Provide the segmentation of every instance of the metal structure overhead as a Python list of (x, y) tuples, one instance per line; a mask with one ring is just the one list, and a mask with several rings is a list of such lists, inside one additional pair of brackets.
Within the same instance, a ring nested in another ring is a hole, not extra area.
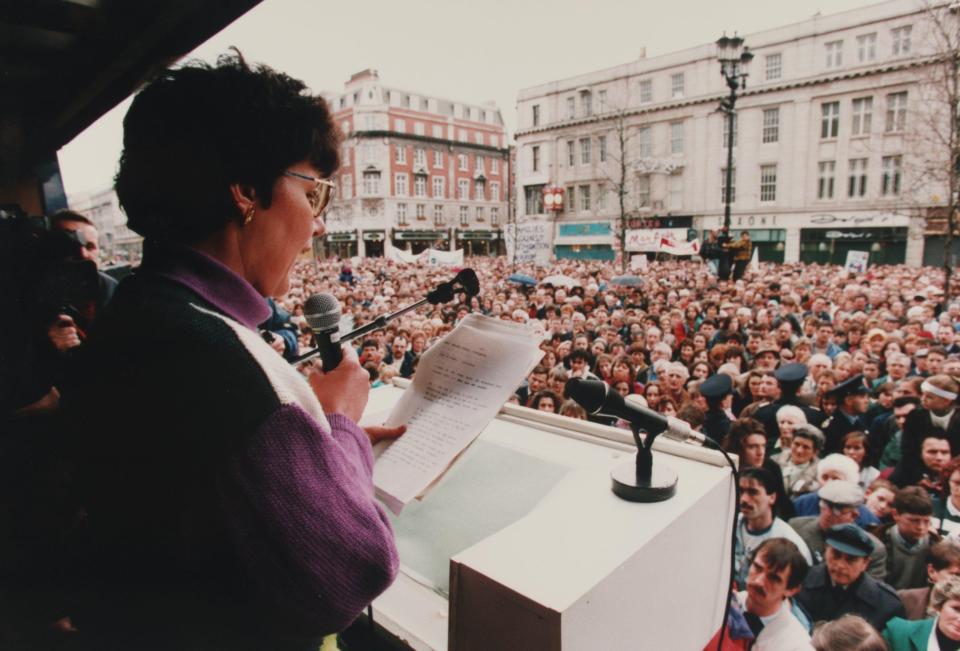
[(258, 4), (261, 0), (0, 0), (0, 181), (18, 183), (32, 166), (50, 159), (58, 149), (133, 92), (155, 72), (177, 60)]

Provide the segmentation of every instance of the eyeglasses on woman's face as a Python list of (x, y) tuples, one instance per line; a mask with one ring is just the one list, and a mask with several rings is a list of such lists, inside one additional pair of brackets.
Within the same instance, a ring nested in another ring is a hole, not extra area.
[(285, 175), (314, 182), (315, 185), (312, 191), (308, 193), (308, 200), (313, 213), (314, 218), (320, 217), (326, 210), (332, 197), (335, 186), (334, 182), (327, 179), (322, 179), (289, 170), (284, 172)]

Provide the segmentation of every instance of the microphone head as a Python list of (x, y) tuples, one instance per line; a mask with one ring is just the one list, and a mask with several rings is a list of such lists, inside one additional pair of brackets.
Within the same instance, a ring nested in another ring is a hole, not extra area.
[(479, 281), (477, 276), (473, 269), (469, 268), (464, 268), (459, 272), (455, 278), (461, 285), (468, 296), (476, 296), (480, 290)]
[(338, 328), (341, 317), (341, 306), (337, 298), (328, 293), (319, 293), (309, 296), (303, 305), (303, 313), (308, 325), (314, 332), (325, 331)]
[(564, 397), (574, 400), (590, 414), (597, 414), (602, 409), (614, 395), (622, 401), (622, 396), (615, 392), (610, 392), (607, 385), (603, 381), (578, 378), (572, 378), (566, 382), (564, 390)]

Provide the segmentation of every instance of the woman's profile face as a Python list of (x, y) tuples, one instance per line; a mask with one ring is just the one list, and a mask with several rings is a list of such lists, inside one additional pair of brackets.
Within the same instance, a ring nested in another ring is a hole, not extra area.
[[(264, 296), (281, 296), (289, 290), (289, 276), (298, 254), (310, 245), (313, 234), (323, 235), (324, 229), (322, 217), (314, 218), (308, 195), (314, 191), (315, 185), (312, 181), (283, 174), (274, 183), (272, 200), (269, 208), (264, 207), (257, 198), (254, 203), (255, 211), (251, 221), (242, 226), (239, 238), (239, 262), (244, 277)], [(290, 166), (288, 170), (304, 175), (319, 178), (323, 175), (308, 163), (302, 162)]]
[(956, 641), (960, 641), (960, 600), (956, 599), (948, 599), (943, 605), (939, 613), (938, 626), (941, 633), (951, 640)]

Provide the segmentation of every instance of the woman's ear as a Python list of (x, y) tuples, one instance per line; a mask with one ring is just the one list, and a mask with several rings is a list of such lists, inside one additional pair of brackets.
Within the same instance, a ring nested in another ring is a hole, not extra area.
[(239, 214), (242, 218), (250, 213), (255, 209), (256, 193), (251, 185), (231, 184), (229, 187), (232, 199), (236, 206)]

